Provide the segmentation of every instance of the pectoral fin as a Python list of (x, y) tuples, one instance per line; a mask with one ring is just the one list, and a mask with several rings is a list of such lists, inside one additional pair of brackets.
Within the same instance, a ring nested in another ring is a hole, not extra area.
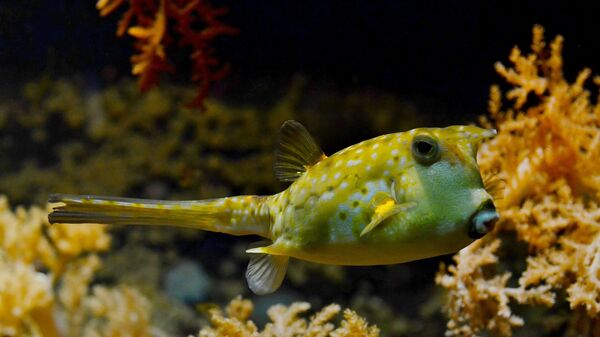
[(270, 247), (258, 247), (256, 248), (248, 249), (246, 253), (250, 253), (250, 261), (246, 272), (246, 276), (249, 287), (256, 295), (263, 295), (270, 294), (278, 289), (282, 283), (286, 273), (289, 257), (285, 255), (272, 255), (268, 253)]
[(398, 204), (394, 198), (389, 194), (384, 192), (380, 192), (375, 194), (370, 204), (373, 211), (372, 217), (370, 222), (362, 231), (360, 235), (361, 237), (368, 233), (389, 217), (397, 214), (402, 212), (415, 206), (415, 202), (410, 202), (406, 203)]

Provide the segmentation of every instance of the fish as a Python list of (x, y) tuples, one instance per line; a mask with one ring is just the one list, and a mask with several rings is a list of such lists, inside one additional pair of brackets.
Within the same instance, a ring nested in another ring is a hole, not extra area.
[(49, 217), (49, 223), (97, 223), (115, 225), (157, 225), (186, 227), (235, 235), (256, 235), (264, 239), (248, 248), (249, 262), (245, 275), (250, 289), (260, 295), (272, 293), (282, 285), (290, 258), (325, 264), (361, 266), (394, 264), (454, 253), (490, 232), (499, 218), (491, 193), (487, 190), (475, 158), (480, 144), (496, 134), (495, 130), (463, 125), (440, 128), (418, 128), (408, 131), (383, 135), (357, 143), (330, 156), (326, 155), (303, 125), (290, 119), (280, 129), (274, 157), (274, 174), (281, 181), (289, 183), (288, 188), (274, 195), (248, 195), (202, 200), (176, 201), (61, 194), (50, 194), (48, 202), (55, 203)]

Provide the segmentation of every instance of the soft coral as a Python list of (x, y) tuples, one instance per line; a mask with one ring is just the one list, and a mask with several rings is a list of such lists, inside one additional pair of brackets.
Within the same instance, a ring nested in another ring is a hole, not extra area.
[[(191, 48), (192, 75), (191, 80), (199, 84), (198, 94), (189, 105), (196, 107), (202, 107), (202, 102), (207, 95), (211, 84), (226, 75), (229, 69), (227, 65), (223, 66), (215, 56), (211, 43), (217, 36), (237, 34), (238, 30), (220, 21), (219, 17), (227, 12), (227, 8), (214, 8), (205, 0), (186, 1), (182, 0), (128, 0), (129, 7), (118, 24), (117, 35), (122, 36), (127, 32), (137, 40), (133, 46), (139, 52), (131, 57), (132, 67), (132, 73), (138, 77), (138, 84), (141, 91), (147, 90), (158, 82), (158, 75), (163, 72), (173, 72), (174, 68), (168, 61), (165, 49), (175, 41), (173, 32), (178, 35), (178, 46)], [(96, 6), (99, 10), (102, 17), (112, 13), (124, 4), (126, 0), (99, 0)], [(136, 26), (131, 26), (132, 20), (136, 22)]]

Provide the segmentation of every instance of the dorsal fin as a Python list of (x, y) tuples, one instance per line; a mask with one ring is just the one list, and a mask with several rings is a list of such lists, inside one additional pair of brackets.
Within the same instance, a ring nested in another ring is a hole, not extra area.
[(282, 126), (279, 132), (279, 139), (275, 153), (274, 172), (275, 176), (281, 181), (293, 181), (300, 177), (308, 168), (327, 157), (323, 152), (309, 133), (299, 122), (292, 120), (288, 120)]

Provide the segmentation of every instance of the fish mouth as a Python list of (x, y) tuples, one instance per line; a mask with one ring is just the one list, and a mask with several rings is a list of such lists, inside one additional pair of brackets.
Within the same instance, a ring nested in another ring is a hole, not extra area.
[(480, 207), (471, 217), (469, 221), (469, 236), (474, 239), (478, 239), (484, 236), (490, 232), (494, 229), (495, 225), (499, 219), (499, 215), (492, 201), (488, 200), (480, 206)]

